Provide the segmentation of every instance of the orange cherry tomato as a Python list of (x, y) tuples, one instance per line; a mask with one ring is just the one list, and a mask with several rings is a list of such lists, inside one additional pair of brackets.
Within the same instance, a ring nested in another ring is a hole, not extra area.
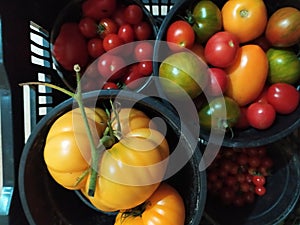
[(234, 99), (240, 106), (244, 106), (250, 103), (256, 99), (259, 95), (263, 89), (265, 84), (268, 72), (268, 60), (265, 53), (262, 48), (257, 45), (249, 44), (250, 45), (245, 45), (240, 48), (237, 53), (237, 58), (235, 62), (229, 67), (225, 69), (228, 75), (228, 86), (225, 94), (230, 97)]
[(267, 15), (267, 10), (263, 0), (230, 0), (225, 3), (221, 10), (222, 14), (224, 30), (234, 33), (238, 37), (240, 42), (243, 43), (254, 39), (261, 35), (264, 31), (266, 27), (268, 18)]

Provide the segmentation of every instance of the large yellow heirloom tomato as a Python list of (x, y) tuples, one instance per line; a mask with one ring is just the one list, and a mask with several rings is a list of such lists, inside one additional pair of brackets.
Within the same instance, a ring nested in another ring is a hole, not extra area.
[[(80, 189), (85, 185), (86, 177), (80, 182), (78, 182), (83, 173), (89, 169), (91, 157), (91, 153), (90, 146), (85, 127), (81, 113), (78, 107), (64, 114), (55, 121), (51, 127), (48, 133), (44, 149), (44, 159), (49, 172), (56, 182), (57, 182), (64, 187), (71, 190)], [(95, 143), (98, 142), (107, 125), (107, 117), (105, 111), (99, 108), (93, 109), (89, 108), (85, 108), (89, 125), (91, 129)]]
[(115, 220), (115, 225), (184, 225), (185, 219), (185, 208), (184, 203), (182, 198), (175, 188), (166, 183), (162, 183), (159, 187), (149, 199), (140, 207), (135, 209), (123, 211), (119, 212)]
[(164, 176), (167, 165), (167, 157), (169, 154), (169, 146), (164, 136), (157, 130), (146, 128), (139, 128), (128, 132), (120, 141), (104, 152), (99, 162), (99, 172), (94, 197), (88, 196), (88, 184), (82, 191), (83, 193), (95, 207), (103, 211), (114, 211), (132, 208), (142, 203), (152, 195), (159, 185)]

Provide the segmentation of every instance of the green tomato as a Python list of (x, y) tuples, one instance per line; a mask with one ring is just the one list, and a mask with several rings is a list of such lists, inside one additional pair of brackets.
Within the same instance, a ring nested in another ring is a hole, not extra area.
[(199, 116), (200, 127), (206, 129), (218, 129), (225, 130), (229, 128), (230, 129), (231, 128), (237, 123), (240, 116), (240, 108), (237, 102), (232, 99), (228, 97), (222, 97), (224, 96), (215, 98), (201, 108), (198, 114)]
[(192, 15), (193, 19), (193, 28), (196, 34), (197, 38), (200, 43), (203, 43), (207, 41), (212, 35), (218, 31), (220, 31), (222, 27), (222, 21), (221, 12), (217, 5), (211, 1), (207, 0), (202, 0), (197, 3), (193, 9)]
[(159, 77), (164, 79), (160, 79), (160, 83), (163, 90), (167, 96), (173, 98), (180, 99), (187, 94), (191, 98), (193, 99), (201, 94), (203, 89), (206, 87), (208, 79), (208, 74), (207, 65), (198, 57), (194, 54), (190, 52), (180, 52), (172, 54), (162, 61), (159, 68)]
[(267, 56), (269, 63), (268, 79), (270, 83), (275, 83), (282, 82), (292, 84), (294, 84), (298, 82), (300, 78), (300, 61), (297, 57), (296, 53), (292, 50), (283, 48), (273, 48), (275, 47), (271, 48), (267, 51)]

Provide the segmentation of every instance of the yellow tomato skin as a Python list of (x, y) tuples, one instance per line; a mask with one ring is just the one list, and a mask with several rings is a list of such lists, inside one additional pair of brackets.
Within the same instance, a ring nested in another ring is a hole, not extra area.
[(175, 188), (166, 183), (161, 183), (161, 184), (151, 197), (145, 202), (146, 206), (145, 211), (140, 213), (142, 214), (138, 216), (129, 215), (131, 214), (126, 215), (123, 211), (119, 212), (115, 220), (115, 225), (184, 225), (185, 219), (185, 208), (184, 203), (182, 198)]
[(262, 35), (266, 27), (268, 18), (267, 14), (267, 10), (263, 0), (230, 0), (225, 3), (221, 10), (223, 21), (223, 26), (224, 30), (232, 33), (236, 35), (241, 43), (244, 43), (252, 40)]
[[(155, 125), (147, 115), (143, 112), (137, 109), (133, 108), (121, 108), (118, 112), (119, 121), (121, 126), (120, 128), (123, 136), (124, 135), (125, 135), (131, 131), (138, 128), (153, 128), (157, 127)], [(113, 130), (118, 130), (118, 123), (116, 119), (114, 111), (113, 113), (112, 111), (111, 116), (112, 126)]]
[(244, 106), (250, 103), (256, 99), (262, 91), (266, 81), (268, 73), (268, 60), (266, 55), (264, 51), (257, 45), (250, 44), (242, 46), (238, 51), (236, 61), (229, 67), (225, 69), (228, 75), (228, 86), (225, 95), (226, 95), (234, 99), (240, 106)]
[[(91, 156), (90, 146), (80, 110), (77, 108), (64, 114), (53, 123), (48, 133), (43, 153), (45, 162), (49, 172), (55, 181), (64, 187), (72, 190), (81, 189), (85, 184), (86, 178), (77, 184), (78, 179), (89, 167)], [(89, 124), (91, 128), (95, 143), (99, 140), (99, 137), (103, 132), (106, 126), (107, 120), (105, 112), (100, 109), (92, 110), (94, 109), (85, 108), (87, 115)]]
[(82, 190), (83, 194), (88, 198), (95, 207), (103, 211), (112, 211), (123, 210), (134, 207), (142, 203), (152, 195), (159, 185), (163, 178), (167, 165), (167, 160), (166, 156), (169, 155), (169, 147), (163, 135), (159, 132), (155, 130), (147, 128), (138, 128), (125, 135), (120, 141), (104, 152), (99, 162), (99, 172), (94, 196), (88, 196), (88, 185)]

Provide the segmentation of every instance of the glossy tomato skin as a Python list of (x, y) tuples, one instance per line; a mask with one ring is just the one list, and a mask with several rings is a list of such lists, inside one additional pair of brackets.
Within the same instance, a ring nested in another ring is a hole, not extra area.
[(211, 96), (217, 96), (222, 95), (226, 91), (228, 83), (228, 79), (227, 74), (223, 69), (217, 68), (209, 68), (209, 80), (205, 93)]
[(221, 10), (222, 14), (223, 22), (223, 27), (225, 31), (228, 31), (236, 35), (241, 43), (244, 43), (252, 40), (262, 35), (264, 31), (267, 24), (267, 10), (263, 0), (230, 0), (225, 3)]
[(148, 61), (152, 60), (153, 54), (153, 46), (152, 42), (146, 41), (139, 41), (141, 42), (137, 42), (137, 43), (134, 47), (134, 56), (137, 62)]
[(106, 52), (110, 51), (111, 50), (115, 49), (120, 46), (124, 44), (123, 38), (122, 40), (121, 37), (114, 33), (109, 33), (111, 34), (107, 34), (103, 40), (103, 47)]
[(155, 225), (184, 225), (185, 217), (185, 208), (184, 203), (182, 198), (176, 189), (170, 185), (166, 183), (162, 183), (149, 199), (145, 203), (145, 210), (138, 213), (139, 215), (130, 214), (130, 210), (124, 211), (119, 212), (116, 218), (114, 225), (146, 225), (150, 224)]
[(187, 21), (183, 20), (178, 20), (173, 22), (172, 22), (167, 29), (166, 40), (169, 44), (170, 41), (169, 47), (174, 51), (178, 51), (182, 48), (186, 48), (190, 49), (193, 45), (194, 44), (195, 36), (194, 32), (191, 26)]
[(203, 106), (200, 110), (198, 116), (199, 114), (199, 119), (201, 128), (208, 129), (215, 129), (226, 130), (227, 128), (231, 128), (235, 126), (236, 122), (237, 123), (240, 116), (240, 108), (238, 104), (234, 100), (230, 98), (225, 96), (225, 97), (221, 96), (223, 97), (219, 97), (215, 98), (206, 105)]
[(143, 12), (141, 7), (135, 4), (131, 4), (131, 5), (126, 6), (124, 10), (124, 17), (126, 22), (130, 24), (136, 24), (140, 23), (143, 19)]
[(271, 47), (267, 52), (267, 56), (269, 63), (268, 81), (272, 84), (273, 83), (283, 82), (291, 84), (293, 84), (297, 83), (300, 79), (300, 61), (294, 51), (290, 49), (281, 48), (277, 48)]
[(128, 43), (134, 41), (135, 36), (133, 28), (130, 24), (123, 24), (125, 25), (120, 26), (118, 30), (118, 36), (122, 39), (124, 43)]
[(118, 30), (118, 26), (116, 22), (113, 20), (109, 18), (102, 18), (99, 22), (97, 32), (103, 40), (108, 34), (116, 34)]
[(239, 41), (235, 34), (225, 31), (221, 31), (216, 33), (211, 37), (209, 38), (205, 46), (204, 51), (204, 55), (207, 62), (213, 66), (222, 68), (230, 66), (234, 61), (236, 57), (238, 48), (239, 48)]
[(149, 22), (145, 21), (140, 21), (142, 22), (133, 25), (133, 28), (136, 40), (140, 41), (142, 40), (146, 40), (150, 38), (153, 33), (153, 30)]
[[(77, 190), (85, 186), (86, 179), (84, 179), (80, 182), (78, 182), (78, 178), (89, 168), (89, 164), (91, 157), (89, 140), (86, 133), (85, 127), (80, 110), (76, 108), (64, 114), (56, 120), (49, 130), (44, 149), (43, 156), (49, 172), (56, 182), (68, 189)], [(102, 135), (106, 126), (107, 117), (105, 112), (101, 109), (93, 109), (85, 108), (86, 113), (88, 118), (88, 122), (91, 128), (93, 138), (96, 143)]]
[(247, 110), (247, 119), (250, 125), (255, 128), (261, 130), (269, 128), (274, 122), (275, 121), (276, 113), (275, 109), (274, 108), (271, 104), (267, 103), (255, 102), (251, 104), (250, 104)]
[(178, 52), (171, 55), (164, 59), (159, 68), (159, 71), (160, 83), (164, 92), (171, 98), (182, 99), (182, 92), (184, 92), (190, 96), (193, 99), (200, 95), (202, 91), (207, 85), (208, 81), (208, 77), (207, 66), (201, 59), (194, 54), (189, 52)]
[(61, 27), (58, 35), (54, 42), (52, 52), (55, 58), (61, 65), (65, 69), (69, 71), (73, 71), (74, 64), (79, 64), (83, 69), (87, 65), (88, 59), (87, 43), (85, 38), (82, 34), (79, 28), (77, 23), (69, 22), (68, 23), (64, 23)]
[(283, 7), (274, 12), (269, 19), (268, 22), (265, 33), (266, 37), (273, 46), (282, 47), (289, 47), (295, 44), (300, 41), (300, 11), (297, 9), (293, 7)]
[[(99, 162), (99, 169), (97, 182), (94, 196), (88, 196), (88, 185), (82, 190), (83, 194), (88, 198), (95, 207), (103, 211), (108, 212), (129, 209), (138, 206), (147, 200), (155, 191), (163, 178), (167, 165), (167, 161), (162, 162), (169, 153), (169, 149), (168, 144), (164, 136), (156, 130), (145, 128), (133, 129), (128, 133), (109, 149), (104, 152)], [(86, 183), (89, 184), (89, 176)]]
[(89, 17), (83, 17), (79, 22), (79, 24), (78, 25), (81, 32), (86, 38), (92, 38), (97, 36), (97, 24), (95, 20)]
[(248, 44), (240, 47), (237, 54), (237, 57), (234, 63), (225, 69), (228, 75), (228, 87), (226, 91), (226, 95), (232, 98), (237, 101), (240, 106), (244, 106), (250, 103), (256, 99), (263, 89), (267, 79), (268, 71), (269, 66), (267, 57), (264, 51), (257, 45)]
[(285, 83), (275, 83), (268, 88), (267, 93), (267, 99), (270, 104), (275, 108), (276, 112), (280, 113), (281, 114), (288, 114), (292, 112), (298, 107), (300, 99), (300, 95), (296, 88), (293, 86), (289, 84)]
[(217, 5), (212, 1), (199, 1), (194, 7), (192, 12), (193, 20), (193, 28), (196, 34), (197, 39), (200, 43), (204, 43), (215, 33), (221, 30), (222, 28), (222, 17), (221, 12)]
[(89, 55), (93, 58), (96, 58), (103, 54), (105, 51), (103, 47), (103, 40), (99, 38), (92, 38), (90, 39), (89, 40), (87, 46)]
[(102, 18), (108, 17), (112, 15), (115, 10), (117, 6), (117, 1), (115, 0), (104, 0), (98, 1), (100, 0), (87, 0), (82, 3), (82, 11), (84, 16), (86, 16), (96, 19), (94, 20), (99, 20)]
[(102, 77), (103, 76), (108, 81), (112, 81), (120, 79), (123, 76), (127, 69), (126, 66), (126, 64), (123, 58), (118, 56), (105, 53), (106, 54), (102, 54), (98, 59), (97, 66), (98, 71)]

